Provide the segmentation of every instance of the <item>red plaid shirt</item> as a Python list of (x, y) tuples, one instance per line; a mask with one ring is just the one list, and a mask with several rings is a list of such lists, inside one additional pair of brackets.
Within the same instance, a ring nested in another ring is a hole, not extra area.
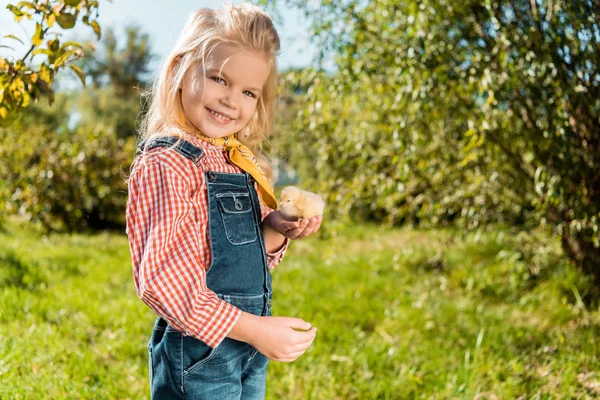
[[(136, 159), (128, 184), (129, 193), (126, 212), (127, 232), (130, 248), (135, 286), (139, 298), (173, 327), (186, 335), (195, 337), (214, 348), (225, 338), (241, 316), (242, 310), (220, 299), (206, 285), (206, 270), (211, 263), (211, 254), (209, 242), (207, 191), (204, 172), (189, 159), (173, 150), (159, 147)], [(227, 154), (222, 147), (216, 147), (204, 141), (189, 136), (185, 139), (205, 151), (206, 155), (201, 161), (209, 170), (228, 173), (243, 173), (241, 169), (230, 162)], [(281, 249), (274, 253), (267, 253), (268, 267), (272, 270), (282, 259), (290, 242), (286, 239)], [(262, 219), (274, 210), (261, 203)]]

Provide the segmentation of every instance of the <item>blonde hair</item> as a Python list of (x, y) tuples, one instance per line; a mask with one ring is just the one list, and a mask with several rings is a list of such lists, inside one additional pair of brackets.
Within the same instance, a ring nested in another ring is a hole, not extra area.
[(277, 86), (276, 56), (280, 48), (280, 40), (273, 23), (269, 16), (259, 8), (251, 4), (242, 4), (235, 6), (228, 4), (221, 10), (214, 10), (206, 8), (199, 9), (190, 15), (172, 51), (165, 61), (162, 68), (149, 93), (151, 100), (148, 110), (141, 123), (140, 132), (141, 137), (148, 140), (155, 137), (176, 136), (182, 139), (184, 133), (199, 134), (198, 129), (186, 118), (181, 101), (180, 87), (185, 73), (189, 68), (199, 64), (203, 65), (217, 45), (226, 45), (258, 53), (267, 57), (269, 73), (256, 107), (254, 115), (243, 129), (236, 133), (236, 138), (252, 150), (268, 178), (271, 179), (272, 171), (268, 161), (262, 153), (262, 142), (267, 139), (274, 120), (274, 108)]

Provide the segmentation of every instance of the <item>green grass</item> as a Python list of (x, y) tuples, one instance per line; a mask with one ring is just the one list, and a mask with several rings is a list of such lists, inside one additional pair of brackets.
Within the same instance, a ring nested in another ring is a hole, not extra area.
[[(317, 339), (304, 355), (293, 363), (270, 363), (267, 399), (566, 399), (600, 398), (600, 360), (596, 339), (600, 334), (600, 312), (589, 304), (590, 283), (561, 259), (557, 243), (544, 235), (522, 236), (503, 228), (475, 236), (452, 230), (383, 229), (371, 225), (332, 229), (327, 236), (294, 242), (282, 264), (273, 273), (274, 292), (273, 315), (300, 316), (319, 328)], [(44, 235), (11, 220), (0, 237), (0, 399), (63, 398), (149, 399), (146, 346), (155, 316), (135, 295), (126, 236), (106, 233), (95, 235)]]

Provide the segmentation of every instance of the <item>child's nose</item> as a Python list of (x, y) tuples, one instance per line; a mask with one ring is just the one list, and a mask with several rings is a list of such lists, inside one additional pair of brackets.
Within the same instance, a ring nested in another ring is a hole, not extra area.
[(239, 101), (236, 94), (231, 91), (229, 91), (223, 95), (221, 99), (221, 103), (228, 107), (233, 109), (237, 109), (238, 107), (238, 103)]

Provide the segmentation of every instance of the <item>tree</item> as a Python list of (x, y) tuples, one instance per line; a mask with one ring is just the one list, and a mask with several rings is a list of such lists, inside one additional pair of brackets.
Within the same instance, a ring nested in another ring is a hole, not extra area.
[[(101, 29), (97, 21), (98, 13), (98, 0), (37, 0), (35, 1), (21, 1), (16, 5), (8, 4), (7, 8), (13, 13), (17, 22), (25, 18), (36, 22), (35, 31), (31, 38), (31, 44), (28, 50), (22, 58), (15, 60), (11, 58), (0, 58), (0, 124), (5, 125), (13, 122), (20, 114), (21, 110), (29, 106), (32, 102), (36, 102), (42, 97), (47, 97), (52, 103), (54, 94), (52, 88), (52, 83), (58, 71), (68, 65), (85, 84), (84, 72), (72, 62), (83, 56), (84, 46), (80, 43), (72, 41), (61, 43), (60, 36), (60, 29), (64, 30), (73, 29), (80, 17), (83, 23), (90, 26), (100, 39)], [(23, 40), (12, 34), (8, 34), (3, 38), (17, 41), (24, 44)], [(46, 57), (40, 62), (34, 63), (34, 56)], [(2, 43), (1, 47), (12, 48)]]
[(90, 130), (102, 125), (107, 129), (114, 129), (117, 137), (123, 139), (136, 134), (136, 120), (145, 110), (146, 102), (142, 101), (141, 94), (148, 82), (149, 64), (155, 57), (149, 44), (149, 35), (141, 30), (138, 26), (125, 26), (126, 40), (124, 44), (119, 43), (111, 28), (107, 29), (94, 57), (85, 57), (79, 62), (85, 75), (90, 78), (92, 84), (80, 93), (77, 105), (77, 112), (81, 114), (80, 125), (86, 125)]
[(552, 0), (466, 1), (431, 0), (426, 2), (390, 0), (373, 2), (352, 1), (311, 3), (288, 1), (304, 9), (314, 22), (314, 33), (322, 48), (321, 59), (334, 59), (335, 71), (318, 71), (303, 77), (311, 86), (305, 99), (307, 105), (298, 122), (302, 152), (311, 145), (311, 167), (304, 170), (329, 193), (333, 208), (362, 219), (433, 224), (456, 223), (473, 228), (500, 221), (527, 226), (547, 225), (562, 237), (563, 248), (570, 259), (600, 283), (600, 73), (600, 3), (590, 0), (562, 2)]
[(86, 125), (70, 127), (69, 114), (76, 99), (71, 93), (57, 93), (53, 106), (33, 105), (22, 111), (22, 117), (9, 126), (0, 129), (0, 157), (3, 161), (0, 165), (0, 219), (3, 213), (19, 215), (29, 222), (41, 225), (44, 229), (60, 231), (85, 231), (89, 229), (123, 228), (124, 224), (127, 185), (124, 179), (135, 153), (135, 138), (119, 139), (111, 126), (99, 124), (95, 126)]
[(137, 138), (135, 126), (136, 117), (142, 110), (138, 85), (142, 84), (152, 55), (148, 43), (148, 36), (136, 27), (127, 27), (127, 44), (123, 47), (118, 46), (114, 34), (108, 30), (93, 57), (85, 57), (79, 61), (81, 68), (93, 83), (82, 90), (57, 93), (54, 106), (32, 106), (22, 111), (20, 120), (5, 128), (0, 128), (0, 154), (6, 161), (0, 168), (0, 210), (5, 209), (7, 213), (17, 214), (50, 230), (83, 231), (89, 229), (123, 228), (127, 186), (125, 179), (134, 154)]
[(120, 47), (112, 28), (107, 29), (101, 44), (101, 53), (93, 57), (87, 57), (83, 60), (82, 69), (86, 76), (89, 76), (96, 87), (112, 86), (121, 95), (129, 96), (134, 95), (139, 95), (138, 89), (140, 85), (145, 85), (150, 71), (149, 64), (156, 57), (151, 51), (149, 40), (149, 35), (141, 30), (139, 26), (133, 25), (125, 27), (126, 43)]
[(67, 92), (59, 91), (52, 107), (33, 105), (22, 111), (20, 120), (0, 130), (0, 156), (7, 161), (0, 166), (0, 212), (17, 214), (50, 230), (83, 231), (89, 229), (123, 228), (127, 189), (126, 178), (135, 150), (137, 139), (135, 126), (136, 118), (142, 108), (138, 86), (142, 85), (152, 56), (148, 43), (148, 36), (136, 27), (127, 27), (127, 44), (119, 47), (114, 34), (108, 30), (95, 53), (79, 61), (81, 68), (93, 83), (82, 90)]

